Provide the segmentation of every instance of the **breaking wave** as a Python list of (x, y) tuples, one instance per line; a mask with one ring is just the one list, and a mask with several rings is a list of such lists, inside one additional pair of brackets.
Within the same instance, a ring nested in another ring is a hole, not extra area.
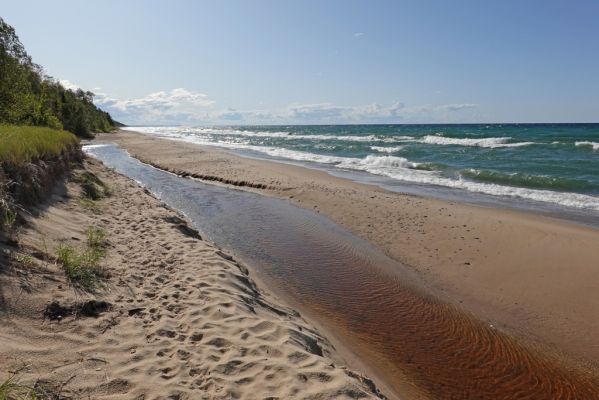
[(579, 146), (591, 147), (593, 151), (595, 151), (599, 150), (599, 143), (590, 141), (578, 141), (574, 143), (576, 144), (574, 145)]
[[(492, 195), (513, 197), (557, 204), (565, 206), (599, 211), (599, 197), (574, 191), (590, 189), (585, 181), (562, 179), (545, 176), (534, 176), (521, 173), (510, 174), (474, 169), (452, 170), (449, 166), (442, 163), (429, 162), (417, 163), (406, 158), (390, 155), (394, 152), (401, 150), (401, 146), (390, 147), (371, 145), (366, 148), (385, 154), (360, 156), (351, 153), (327, 154), (318, 154), (319, 147), (314, 142), (297, 150), (263, 143), (252, 140), (251, 135), (303, 138), (330, 140), (372, 141), (416, 143), (469, 146), (488, 148), (516, 147), (539, 144), (535, 142), (509, 142), (512, 137), (468, 138), (453, 138), (436, 135), (428, 135), (418, 139), (411, 136), (397, 136), (382, 138), (375, 136), (296, 135), (281, 131), (277, 132), (266, 132), (228, 129), (198, 128), (161, 128), (131, 128), (131, 129), (161, 136), (174, 140), (224, 148), (256, 152), (277, 158), (284, 162), (309, 162), (322, 164), (334, 168), (363, 171), (377, 175), (412, 183), (433, 185), (459, 189)], [(599, 142), (576, 142), (576, 146), (589, 146), (595, 150), (599, 149)]]
[(435, 135), (426, 135), (418, 142), (426, 144), (449, 145), (454, 145), (469, 146), (490, 148), (511, 147), (520, 147), (535, 144), (535, 142), (523, 142), (509, 143), (507, 142), (513, 138), (509, 137), (501, 137), (479, 138), (454, 138)]
[(403, 149), (405, 147), (403, 146), (384, 147), (380, 146), (370, 146), (370, 149), (381, 153), (394, 153), (399, 151)]

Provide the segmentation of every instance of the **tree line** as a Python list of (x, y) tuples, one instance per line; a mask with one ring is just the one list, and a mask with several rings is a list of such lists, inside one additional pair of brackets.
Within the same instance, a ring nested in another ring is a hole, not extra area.
[(75, 91), (64, 88), (59, 82), (44, 74), (42, 67), (34, 63), (17, 36), (13, 27), (8, 24), (0, 16), (0, 123), (8, 124), (45, 126), (56, 129), (65, 129), (81, 137), (90, 137), (93, 132), (104, 131), (109, 131), (120, 124), (112, 119), (109, 113), (101, 110), (93, 104), (93, 93), (79, 89)]

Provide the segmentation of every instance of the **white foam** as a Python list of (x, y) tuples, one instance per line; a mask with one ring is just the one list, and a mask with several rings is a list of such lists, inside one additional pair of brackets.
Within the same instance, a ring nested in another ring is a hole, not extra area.
[(593, 151), (598, 151), (599, 149), (599, 143), (590, 141), (579, 141), (575, 142), (576, 147), (577, 146), (591, 146)]
[[(419, 164), (410, 161), (402, 157), (370, 155), (364, 158), (344, 157), (324, 155), (275, 147), (252, 145), (245, 141), (224, 140), (216, 142), (212, 138), (186, 134), (184, 129), (178, 128), (174, 129), (154, 128), (152, 133), (175, 140), (188, 142), (211, 146), (255, 151), (293, 161), (305, 161), (333, 165), (339, 168), (364, 171), (374, 174), (408, 182), (435, 185), (466, 190), (474, 192), (500, 196), (505, 196), (558, 204), (565, 206), (599, 211), (599, 197), (581, 194), (524, 188), (469, 181), (463, 178), (455, 179), (443, 176), (440, 172), (419, 170), (413, 169)], [(140, 131), (138, 127), (131, 130)]]
[(416, 170), (409, 168), (390, 168), (386, 166), (374, 165), (369, 165), (362, 168), (353, 168), (361, 169), (374, 174), (386, 176), (395, 179), (409, 182), (442, 186), (470, 191), (480, 193), (501, 196), (505, 196), (559, 204), (565, 206), (584, 209), (599, 210), (599, 197), (592, 196), (574, 193), (568, 193), (553, 191), (532, 189), (500, 185), (496, 184), (475, 182), (463, 179), (454, 179), (442, 176), (439, 172)]
[(410, 161), (403, 157), (387, 156), (381, 156), (369, 155), (363, 159), (355, 158), (349, 158), (345, 161), (340, 163), (338, 166), (344, 168), (368, 170), (372, 168), (388, 168), (392, 169), (405, 168), (414, 168), (417, 164)]
[(378, 146), (370, 146), (371, 150), (372, 150), (383, 153), (393, 153), (401, 150), (405, 147), (403, 146), (384, 147)]
[(189, 127), (127, 127), (123, 129), (146, 133), (161, 134), (177, 133), (178, 134), (190, 134), (202, 137), (219, 136), (261, 137), (262, 138), (275, 138), (287, 140), (312, 140), (316, 141), (325, 140), (355, 142), (374, 142), (378, 141), (391, 142), (411, 140), (415, 138), (408, 136), (401, 136), (389, 138), (379, 138), (374, 135), (304, 135), (281, 131), (261, 131), (241, 130), (229, 128)]
[(510, 147), (520, 147), (535, 144), (534, 142), (527, 142), (507, 143), (512, 137), (501, 137), (479, 138), (452, 138), (436, 135), (426, 135), (418, 142), (426, 144), (449, 145), (455, 145), (479, 147), (491, 148)]

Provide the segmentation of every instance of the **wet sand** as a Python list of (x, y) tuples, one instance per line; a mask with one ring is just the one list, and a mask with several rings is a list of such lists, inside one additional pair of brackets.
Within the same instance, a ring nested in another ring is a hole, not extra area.
[(323, 172), (286, 164), (244, 158), (213, 148), (153, 138), (139, 134), (122, 131), (115, 135), (102, 135), (98, 141), (116, 142), (136, 157), (155, 166), (174, 172), (286, 199), (299, 206), (325, 214), (335, 222), (374, 244), (389, 256), (411, 267), (437, 296), (457, 307), (473, 313), (480, 320), (515, 337), (587, 365), (596, 363), (599, 358), (599, 341), (595, 334), (599, 329), (599, 320), (596, 316), (599, 309), (599, 264), (596, 259), (599, 230), (568, 222), (525, 213), (466, 205), (388, 192), (380, 188), (335, 177)]

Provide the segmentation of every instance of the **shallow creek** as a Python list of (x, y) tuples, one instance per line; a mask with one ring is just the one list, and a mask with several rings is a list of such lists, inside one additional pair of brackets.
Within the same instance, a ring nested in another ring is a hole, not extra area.
[(115, 145), (94, 145), (84, 147), (87, 153), (146, 187), (165, 203), (185, 214), (206, 238), (235, 255), (263, 281), (276, 288), (275, 292), (335, 333), (336, 338), (381, 377), (389, 387), (406, 398), (466, 399), (599, 399), (599, 378), (595, 372), (567, 367), (554, 356), (542, 355), (515, 340), (510, 336), (433, 296), (408, 268), (389, 258), (368, 243), (358, 238), (317, 213), (302, 209), (282, 200), (180, 177), (143, 164)]

